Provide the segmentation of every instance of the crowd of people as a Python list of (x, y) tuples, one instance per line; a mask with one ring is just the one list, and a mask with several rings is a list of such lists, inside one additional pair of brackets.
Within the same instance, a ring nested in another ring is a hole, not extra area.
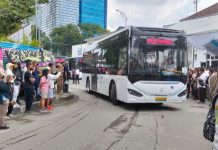
[(64, 93), (68, 93), (69, 79), (72, 78), (79, 84), (78, 74), (79, 70), (77, 69), (72, 73), (73, 77), (71, 75), (69, 71), (68, 62), (62, 63), (49, 63), (48, 66), (40, 67), (36, 61), (26, 60), (25, 63), (25, 67), (21, 67), (21, 63), (13, 61), (7, 64), (5, 70), (2, 62), (0, 62), (0, 129), (10, 129), (5, 123), (5, 119), (8, 118), (13, 117), (12, 112), (15, 107), (20, 107), (20, 97), (24, 97), (26, 105), (25, 106), (25, 113), (30, 113), (32, 109), (33, 100), (40, 101), (40, 107), (39, 111), (42, 113), (50, 111), (53, 109), (52, 102), (53, 97), (54, 99), (54, 89), (56, 89), (57, 97)]
[(218, 70), (213, 68), (197, 68), (193, 69), (189, 69), (188, 73), (187, 88), (187, 98), (189, 98), (190, 94), (192, 95), (193, 99), (197, 101), (199, 103), (205, 103), (206, 99), (210, 102), (211, 102), (213, 97), (217, 94), (218, 86), (218, 77), (217, 72)]

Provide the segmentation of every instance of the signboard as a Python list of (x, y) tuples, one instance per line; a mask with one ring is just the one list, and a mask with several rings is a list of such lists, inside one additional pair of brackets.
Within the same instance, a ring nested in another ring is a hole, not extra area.
[(82, 58), (83, 56), (83, 50), (89, 45), (87, 44), (78, 44), (80, 45), (76, 45), (72, 46), (72, 58)]
[(175, 45), (175, 42), (174, 41), (170, 39), (156, 38), (147, 38), (146, 43), (150, 45), (162, 45), (171, 46)]
[(10, 61), (14, 59), (14, 60), (18, 61), (22, 61), (20, 62), (27, 60), (27, 59), (32, 60), (39, 62), (41, 62), (43, 56), (43, 61), (52, 61), (52, 54), (50, 52), (46, 51), (42, 51), (36, 50), (38, 51), (22, 50), (9, 50), (5, 51), (5, 52), (7, 56)]

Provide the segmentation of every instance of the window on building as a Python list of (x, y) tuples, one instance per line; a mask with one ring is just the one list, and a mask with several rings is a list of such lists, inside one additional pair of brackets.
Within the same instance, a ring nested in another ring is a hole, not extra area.
[(207, 59), (210, 59), (210, 55), (208, 53), (207, 55)]

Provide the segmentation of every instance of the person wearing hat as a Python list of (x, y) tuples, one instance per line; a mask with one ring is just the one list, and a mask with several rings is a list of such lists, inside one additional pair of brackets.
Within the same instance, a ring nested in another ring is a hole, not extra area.
[[(57, 81), (57, 95), (61, 95), (61, 91), (63, 90), (63, 74), (60, 76), (59, 77), (56, 81)], [(56, 65), (58, 70), (61, 72), (63, 72), (63, 68), (64, 69), (62, 65), (59, 63)]]
[(4, 81), (4, 77), (5, 78), (3, 73), (0, 72), (0, 130), (9, 129), (9, 128), (10, 127), (6, 126), (5, 121), (5, 115), (7, 114), (9, 101), (10, 95), (10, 90)]

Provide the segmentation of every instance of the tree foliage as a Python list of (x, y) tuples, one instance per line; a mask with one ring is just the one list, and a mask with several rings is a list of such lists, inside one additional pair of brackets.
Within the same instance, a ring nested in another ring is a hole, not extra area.
[(42, 37), (42, 44), (44, 49), (51, 50), (55, 53), (61, 55), (67, 56), (71, 56), (72, 51), (72, 45), (80, 44), (81, 42), (81, 38), (82, 38), (77, 27), (77, 26), (71, 24), (67, 24), (69, 25), (58, 27), (53, 29), (52, 33), (48, 37), (43, 34)]
[[(0, 5), (0, 34), (4, 34), (7, 35), (17, 30), (23, 22), (24, 20), (35, 14), (35, 0), (1, 0)], [(48, 0), (39, 0), (38, 3), (44, 3), (48, 2)]]
[[(42, 39), (42, 44), (44, 49), (53, 51), (55, 53), (61, 55), (71, 56), (71, 53), (72, 45), (75, 45), (83, 43), (83, 39), (85, 39), (96, 36), (104, 34), (108, 32), (110, 32), (109, 31), (102, 29), (99, 25), (91, 24), (80, 24), (78, 29), (78, 26), (72, 24), (68, 24), (68, 25), (60, 27), (54, 28), (52, 32), (49, 36), (47, 36), (44, 34), (42, 34), (41, 41)], [(81, 34), (80, 32), (81, 29)], [(81, 36), (82, 33), (82, 38)]]
[(82, 32), (83, 38), (83, 39), (87, 39), (93, 37), (101, 35), (110, 32), (107, 30), (103, 29), (100, 25), (88, 23), (83, 23), (85, 24), (80, 24), (79, 26)]

